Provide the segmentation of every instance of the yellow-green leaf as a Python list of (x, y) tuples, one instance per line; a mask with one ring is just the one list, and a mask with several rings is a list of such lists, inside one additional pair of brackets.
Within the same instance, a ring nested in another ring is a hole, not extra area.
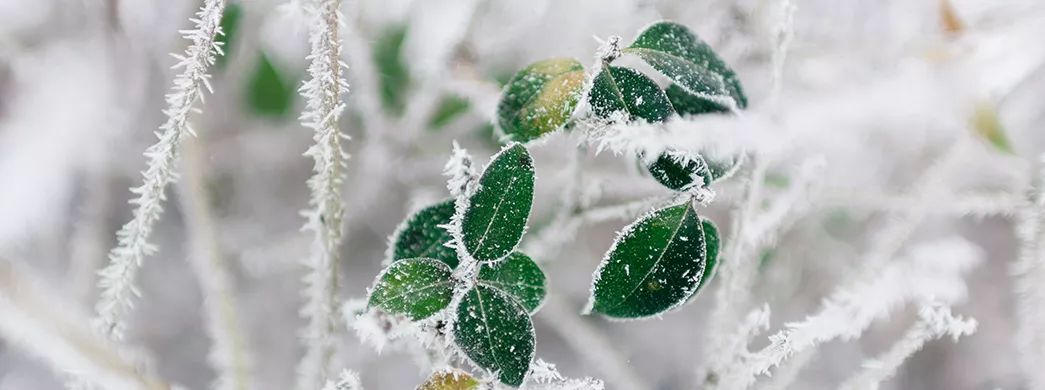
[(565, 125), (576, 108), (584, 82), (584, 66), (576, 60), (568, 58), (556, 58), (536, 62), (519, 71), (508, 83), (502, 94), (497, 113), (497, 122), (501, 130), (509, 140), (520, 142), (530, 141), (557, 130)]

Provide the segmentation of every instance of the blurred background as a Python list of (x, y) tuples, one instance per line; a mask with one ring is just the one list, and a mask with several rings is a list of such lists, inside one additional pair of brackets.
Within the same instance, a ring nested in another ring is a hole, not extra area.
[[(364, 298), (385, 257), (386, 239), (409, 212), (448, 196), (441, 171), (455, 139), (483, 164), (501, 145), (492, 121), (501, 85), (528, 63), (551, 57), (574, 57), (593, 65), (599, 38), (620, 35), (626, 43), (646, 24), (668, 18), (690, 27), (737, 70), (752, 104), (747, 115), (761, 124), (737, 139), (765, 152), (767, 199), (792, 190), (802, 163), (815, 158), (825, 162), (811, 191), (772, 244), (759, 248), (760, 266), (753, 301), (773, 308), (772, 329), (815, 312), (823, 299), (858, 268), (877, 231), (898, 215), (916, 208), (926, 214), (902, 246), (943, 237), (960, 237), (981, 249), (981, 261), (966, 277), (968, 295), (953, 310), (979, 320), (979, 332), (958, 342), (935, 341), (911, 358), (886, 389), (1030, 389), (1018, 363), (1012, 267), (1017, 257), (1016, 213), (1003, 202), (1026, 194), (1045, 144), (1045, 3), (1037, 0), (679, 0), (503, 1), (345, 0), (344, 57), (350, 89), (342, 129), (352, 137), (344, 193), (346, 205), (342, 298)], [(130, 218), (129, 187), (139, 185), (145, 147), (153, 143), (173, 72), (170, 54), (185, 49), (179, 34), (200, 2), (185, 0), (0, 0), (0, 257), (88, 314), (97, 296), (95, 271), (104, 265), (118, 228)], [(303, 268), (311, 237), (301, 230), (312, 161), (302, 154), (313, 140), (296, 119), (305, 104), (296, 91), (305, 76), (308, 26), (294, 3), (266, 0), (232, 1), (224, 24), (229, 31), (227, 54), (212, 70), (213, 90), (192, 120), (199, 137), (185, 141), (181, 182), (169, 189), (166, 210), (153, 235), (160, 252), (146, 260), (138, 279), (142, 290), (130, 323), (126, 344), (139, 348), (160, 378), (193, 389), (206, 388), (215, 375), (206, 358), (210, 344), (203, 327), (201, 287), (190, 263), (193, 222), (183, 193), (187, 176), (202, 189), (213, 224), (212, 243), (229, 269), (254, 363), (257, 389), (290, 389), (301, 350), (298, 334)], [(649, 390), (697, 387), (713, 293), (659, 319), (623, 322), (580, 316), (596, 265), (628, 218), (613, 218), (580, 228), (577, 237), (533, 256), (544, 266), (554, 300), (535, 316), (538, 357), (556, 363), (565, 376), (604, 378), (609, 389), (620, 389), (580, 341), (563, 328), (561, 317), (609, 345)], [(626, 157), (576, 148), (585, 136), (568, 132), (531, 147), (537, 166), (536, 200), (524, 246), (550, 224), (567, 186), (576, 184), (591, 206), (613, 205), (669, 194)], [(816, 351), (791, 388), (833, 388), (898, 339), (916, 318), (914, 307), (903, 307), (858, 340), (830, 342)], [(350, 334), (343, 339), (344, 367), (357, 371), (368, 389), (411, 389), (426, 376), (407, 353), (388, 351), (379, 354)], [(0, 390), (59, 389), (66, 378), (26, 351), (0, 338)], [(718, 183), (716, 200), (705, 212), (726, 232), (743, 188), (739, 180)], [(580, 163), (580, 180), (564, 167)], [(794, 6), (793, 24), (787, 23), (788, 4)]]

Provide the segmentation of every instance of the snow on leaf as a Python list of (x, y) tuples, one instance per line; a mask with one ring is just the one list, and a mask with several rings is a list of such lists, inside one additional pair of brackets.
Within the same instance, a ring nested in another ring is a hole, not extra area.
[(500, 290), (516, 299), (531, 315), (536, 312), (545, 297), (546, 289), (546, 279), (544, 273), (536, 263), (526, 255), (518, 251), (512, 253), (502, 261), (491, 264), (483, 265), (479, 273), (479, 284)]
[(739, 109), (747, 106), (747, 100), (736, 74), (727, 64), (714, 53), (710, 46), (701, 40), (685, 26), (667, 21), (653, 24), (642, 31), (630, 47), (623, 49), (623, 53), (636, 55), (660, 72), (694, 95), (720, 103), (734, 103)]
[(479, 385), (479, 381), (467, 373), (456, 369), (446, 369), (435, 372), (426, 379), (422, 384), (418, 386), (416, 390), (468, 390), (477, 389)]
[(391, 313), (402, 314), (416, 321), (426, 318), (446, 307), (452, 299), (453, 289), (452, 271), (446, 264), (438, 260), (426, 258), (416, 258), (396, 261), (381, 273), (371, 291), (368, 306), (380, 308)]
[(468, 358), (478, 366), (496, 374), (499, 380), (506, 385), (517, 387), (523, 383), (534, 357), (535, 347), (535, 334), (531, 320), (526, 310), (513, 298), (500, 290), (479, 284), (465, 294), (456, 310), (456, 320), (453, 325), (453, 336), (456, 343)]
[(455, 203), (453, 199), (448, 199), (422, 209), (416, 212), (406, 219), (393, 235), (391, 246), (392, 252), (391, 261), (412, 258), (430, 258), (442, 261), (452, 269), (458, 265), (458, 258), (454, 249), (443, 245), (452, 240), (451, 235), (439, 225), (449, 224), (455, 210)]
[(677, 307), (693, 295), (699, 286), (706, 267), (705, 254), (706, 247), (705, 236), (700, 220), (691, 202), (658, 209), (641, 218), (623, 230), (596, 271), (589, 306), (592, 311), (616, 318), (639, 318), (657, 315)]
[(505, 257), (517, 246), (523, 235), (532, 205), (534, 189), (534, 172), (532, 159), (525, 147), (520, 144), (515, 144), (505, 148), (495, 156), (486, 168), (479, 181), (479, 187), (469, 199), (469, 207), (464, 213), (461, 225), (464, 245), (469, 254), (479, 261), (493, 261)]
[(652, 79), (630, 68), (609, 66), (603, 69), (595, 76), (589, 95), (589, 99), (594, 115), (604, 119), (610, 119), (615, 112), (626, 112), (628, 120), (642, 119), (650, 123), (662, 122), (673, 114), (674, 110), (666, 95)]
[[(673, 152), (664, 152), (655, 160), (646, 166), (653, 178), (666, 187), (678, 191), (683, 191), (694, 185), (708, 186), (714, 178), (711, 170), (706, 162), (698, 156), (690, 156), (685, 154)], [(699, 183), (696, 178), (702, 179)]]
[(665, 90), (665, 94), (678, 115), (683, 116), (692, 116), (706, 114), (727, 113), (731, 112), (728, 108), (709, 100), (701, 98), (688, 92), (677, 84), (673, 83)]
[(583, 65), (575, 59), (567, 58), (556, 58), (536, 62), (519, 71), (508, 83), (503, 92), (497, 110), (497, 121), (501, 130), (510, 141), (527, 142), (555, 131), (565, 125), (577, 106), (584, 83), (585, 74)]

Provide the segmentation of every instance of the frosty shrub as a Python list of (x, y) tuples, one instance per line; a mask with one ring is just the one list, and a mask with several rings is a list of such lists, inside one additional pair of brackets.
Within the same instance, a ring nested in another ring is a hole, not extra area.
[[(462, 355), (472, 364), (495, 376), (504, 385), (521, 386), (531, 370), (536, 346), (534, 327), (529, 317), (538, 311), (545, 296), (545, 274), (529, 256), (518, 250), (534, 200), (535, 175), (532, 158), (525, 145), (577, 122), (574, 132), (591, 123), (662, 122), (674, 116), (727, 112), (747, 104), (742, 89), (732, 70), (686, 27), (668, 21), (646, 27), (632, 45), (622, 49), (614, 37), (590, 78), (576, 59), (552, 59), (536, 62), (519, 71), (507, 82), (497, 109), (497, 123), (509, 142), (476, 177), (469, 171), (471, 158), (459, 150), (448, 165), (449, 187), (455, 197), (423, 208), (406, 219), (391, 239), (389, 264), (371, 288), (368, 307), (419, 322), (443, 312), (436, 327), (450, 329), (444, 337), (453, 341), (449, 355)], [(647, 163), (654, 178), (676, 193), (668, 206), (655, 209), (622, 230), (595, 272), (588, 311), (616, 318), (642, 318), (656, 316), (677, 308), (694, 297), (714, 274), (720, 240), (714, 222), (697, 214), (697, 207), (711, 199), (710, 185), (737, 164), (734, 158), (710, 168), (702, 156), (671, 151)], [(621, 53), (638, 56), (677, 83), (670, 98), (652, 79), (631, 68), (610, 66)], [(592, 108), (585, 113), (577, 112), (582, 100)]]
[(992, 388), (1045, 389), (1045, 172), (1040, 103), (1045, 77), (1045, 8), (1039, 2), (816, 0), (649, 1), (353, 0), (82, 2), (39, 0), (0, 7), (0, 389), (70, 389), (361, 390), (365, 387), (428, 390), (542, 390)]

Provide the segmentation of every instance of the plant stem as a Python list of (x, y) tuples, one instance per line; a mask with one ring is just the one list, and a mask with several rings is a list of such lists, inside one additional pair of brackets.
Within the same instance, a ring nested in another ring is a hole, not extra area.
[(339, 117), (344, 108), (343, 99), (348, 87), (343, 77), (340, 34), (341, 18), (339, 0), (315, 0), (310, 5), (311, 23), (309, 80), (300, 89), (307, 102), (306, 108), (301, 117), (302, 124), (314, 131), (314, 143), (305, 154), (314, 159), (314, 175), (307, 181), (311, 192), (310, 209), (305, 212), (307, 219), (304, 229), (314, 234), (311, 256), (306, 264), (309, 270), (305, 278), (306, 287), (305, 294), (306, 302), (301, 314), (309, 321), (302, 334), (305, 345), (305, 354), (298, 366), (296, 388), (300, 390), (312, 390), (320, 387), (331, 373), (332, 361), (336, 353), (336, 341), (334, 337), (339, 327), (338, 278), (344, 207), (340, 189), (348, 156), (342, 148), (341, 141), (348, 138), (339, 131)]
[(154, 226), (161, 216), (166, 187), (176, 178), (174, 168), (178, 155), (178, 148), (184, 136), (194, 134), (189, 122), (189, 116), (196, 101), (202, 98), (204, 87), (210, 89), (207, 70), (214, 62), (219, 49), (215, 42), (216, 35), (221, 33), (220, 20), (225, 4), (224, 0), (206, 0), (192, 20), (196, 27), (183, 33), (184, 37), (192, 41), (183, 55), (176, 56), (179, 61), (174, 67), (184, 69), (173, 81), (171, 92), (166, 97), (167, 107), (164, 111), (167, 117), (166, 123), (160, 126), (159, 141), (145, 151), (149, 163), (143, 174), (143, 184), (130, 190), (138, 196), (130, 202), (136, 206), (132, 220), (125, 224), (117, 234), (119, 244), (110, 251), (110, 264), (100, 272), (99, 287), (103, 290), (96, 306), (97, 313), (96, 326), (110, 338), (121, 339), (126, 326), (125, 318), (132, 306), (133, 297), (139, 293), (134, 283), (138, 271), (145, 257), (154, 253), (157, 248), (148, 242)]

